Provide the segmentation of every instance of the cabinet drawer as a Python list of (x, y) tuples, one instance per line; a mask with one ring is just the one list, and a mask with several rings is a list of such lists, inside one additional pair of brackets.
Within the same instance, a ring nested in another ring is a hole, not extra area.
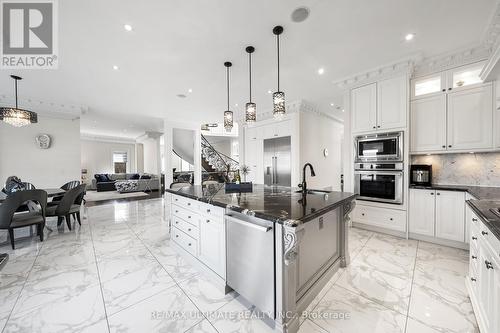
[(177, 205), (188, 209), (197, 211), (199, 208), (199, 201), (191, 199), (181, 196), (177, 195), (173, 195), (172, 198), (172, 203)]
[(402, 231), (406, 231), (406, 212), (404, 211), (396, 210), (374, 207), (363, 206), (358, 204), (354, 210), (353, 215), (353, 221), (356, 222), (385, 228), (393, 230)]
[(188, 235), (195, 239), (199, 238), (199, 228), (187, 222), (176, 216), (174, 216), (172, 222), (174, 227), (175, 227), (181, 230)]
[(219, 207), (209, 204), (200, 202), (199, 209), (201, 215), (205, 218), (214, 218), (212, 219), (218, 218), (222, 219), (224, 215), (225, 211), (225, 209), (221, 207)]
[(177, 217), (185, 221), (190, 223), (196, 227), (200, 226), (199, 225), (199, 215), (194, 212), (194, 211), (186, 209), (181, 206), (175, 205), (176, 204), (172, 205), (172, 214), (173, 218)]
[(176, 243), (184, 249), (191, 254), (196, 257), (197, 255), (197, 241), (191, 237), (187, 235), (180, 230), (175, 227), (171, 230), (173, 230), (173, 238)]

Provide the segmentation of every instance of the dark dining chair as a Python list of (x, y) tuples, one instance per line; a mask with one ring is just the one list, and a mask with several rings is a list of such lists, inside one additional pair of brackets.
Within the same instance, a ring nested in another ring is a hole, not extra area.
[(72, 214), (76, 214), (79, 223), (81, 224), (79, 216), (80, 214), (80, 209), (81, 205), (75, 204), (78, 198), (85, 190), (85, 183), (67, 191), (57, 205), (47, 207), (46, 214), (47, 217), (58, 217), (58, 227), (62, 224), (63, 220), (66, 219), (66, 223), (70, 231), (71, 229), (71, 221), (70, 219)]
[[(61, 186), (60, 189), (67, 191), (71, 189), (75, 188), (80, 185), (80, 181), (70, 181)], [(59, 196), (57, 196), (53, 197), (51, 202), (48, 203), (49, 206), (56, 205), (57, 205), (60, 200), (62, 199), (63, 195)]]
[[(40, 241), (43, 241), (43, 232), (45, 224), (46, 216), (47, 193), (42, 190), (26, 190), (24, 191), (17, 191), (8, 196), (0, 206), (0, 229), (8, 229), (12, 249), (15, 249), (14, 238), (14, 229), (33, 225), (37, 225), (37, 234), (40, 238)], [(37, 203), (40, 209), (22, 213), (16, 213), (16, 211), (28, 201)]]
[[(80, 207), (81, 207), (82, 203), (85, 203), (84, 197), (86, 192), (86, 184), (82, 184), (83, 190), (77, 197), (74, 203), (76, 205)], [(72, 213), (73, 217), (78, 221), (79, 225), (81, 225), (81, 221), (80, 210), (79, 210), (76, 212)]]
[(22, 182), (23, 187), (24, 185), (24, 190), (33, 190), (37, 188), (31, 183), (27, 182), (26, 182)]

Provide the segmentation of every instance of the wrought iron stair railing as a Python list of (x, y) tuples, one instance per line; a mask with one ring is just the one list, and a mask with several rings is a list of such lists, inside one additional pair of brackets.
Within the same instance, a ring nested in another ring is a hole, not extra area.
[(215, 171), (228, 173), (239, 169), (239, 164), (237, 161), (226, 155), (217, 151), (202, 134), (201, 136), (201, 148), (202, 156)]

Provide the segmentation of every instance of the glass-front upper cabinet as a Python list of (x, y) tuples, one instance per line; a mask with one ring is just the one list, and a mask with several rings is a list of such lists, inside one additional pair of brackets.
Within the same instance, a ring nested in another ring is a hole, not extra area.
[(418, 78), (412, 80), (412, 98), (417, 98), (430, 95), (442, 92), (445, 86), (446, 76), (441, 73), (431, 75), (427, 76)]
[(480, 77), (480, 74), (486, 62), (479, 62), (459, 67), (445, 71), (422, 77), (418, 77), (412, 80), (411, 89), (412, 89), (411, 94), (412, 99), (417, 99), (445, 92), (450, 92), (454, 90), (460, 90), (463, 88), (469, 88), (475, 85), (483, 84), (483, 82)]
[(477, 63), (455, 69), (449, 71), (449, 79), (451, 83), (449, 88), (455, 89), (456, 88), (464, 87), (483, 83), (480, 77), (480, 74), (485, 64), (484, 62), (480, 62), (482, 63)]

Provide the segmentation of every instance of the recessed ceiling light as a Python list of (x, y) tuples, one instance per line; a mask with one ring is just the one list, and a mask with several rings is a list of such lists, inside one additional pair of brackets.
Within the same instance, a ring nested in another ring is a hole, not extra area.
[(310, 13), (310, 12), (309, 8), (305, 7), (298, 7), (292, 12), (291, 16), (291, 20), (294, 22), (299, 23), (305, 21), (308, 17)]
[(191, 88), (187, 90), (189, 91), (187, 92), (192, 93), (193, 90)]
[(330, 102), (330, 106), (332, 106), (332, 107), (336, 104), (332, 102), (331, 104)]
[(238, 107), (238, 103), (237, 104), (236, 102), (235, 107)]
[(405, 40), (408, 41), (410, 41), (414, 39), (415, 35), (414, 33), (409, 33), (405, 36)]
[(125, 30), (128, 31), (132, 31), (132, 26), (129, 24), (125, 24), (124, 27)]
[(345, 109), (342, 109), (342, 112), (345, 112)]
[(117, 65), (113, 65), (113, 69), (116, 70), (120, 69), (119, 68)]
[(185, 98), (188, 97), (184, 94), (177, 94), (176, 96), (180, 98)]
[(270, 94), (273, 92), (270, 90), (268, 90), (267, 93)]
[(319, 68), (317, 71), (319, 75), (323, 75), (325, 70), (323, 69), (325, 68)]

